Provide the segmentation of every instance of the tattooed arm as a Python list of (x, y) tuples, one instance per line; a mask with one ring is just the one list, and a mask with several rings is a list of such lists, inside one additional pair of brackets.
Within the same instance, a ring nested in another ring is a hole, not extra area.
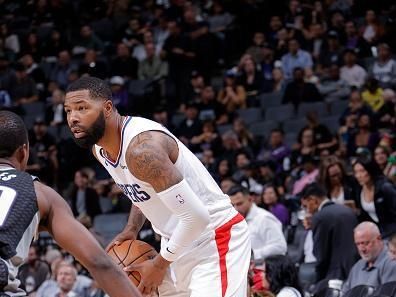
[(126, 155), (126, 162), (131, 173), (139, 179), (150, 184), (157, 193), (158, 197), (161, 201), (178, 219), (178, 223), (176, 227), (172, 232), (171, 236), (168, 242), (162, 244), (160, 252), (156, 258), (139, 265), (132, 265), (125, 269), (131, 271), (138, 270), (142, 276), (142, 281), (138, 287), (143, 293), (147, 294), (153, 291), (162, 282), (166, 269), (172, 261), (176, 260), (188, 246), (201, 235), (210, 221), (209, 213), (203, 203), (195, 193), (174, 164), (178, 157), (178, 147), (176, 141), (164, 133), (157, 131), (147, 131), (136, 136), (129, 145)]

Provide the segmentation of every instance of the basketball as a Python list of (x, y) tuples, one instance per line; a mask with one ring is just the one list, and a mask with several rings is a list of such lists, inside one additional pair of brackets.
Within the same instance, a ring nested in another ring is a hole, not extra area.
[[(138, 264), (150, 259), (153, 259), (157, 254), (154, 248), (150, 245), (142, 241), (138, 240), (127, 240), (118, 245), (113, 246), (108, 252), (110, 256), (119, 266), (122, 269), (132, 264)], [(139, 285), (141, 277), (137, 271), (126, 272), (130, 280), (137, 286)]]

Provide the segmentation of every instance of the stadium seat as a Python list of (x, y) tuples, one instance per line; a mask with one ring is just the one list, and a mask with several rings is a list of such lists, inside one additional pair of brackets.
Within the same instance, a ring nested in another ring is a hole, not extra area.
[(270, 107), (279, 106), (282, 104), (282, 100), (283, 94), (280, 92), (275, 92), (271, 93), (264, 93), (259, 96), (260, 105), (263, 111), (269, 108)]
[(319, 117), (328, 115), (326, 103), (322, 102), (314, 102), (312, 103), (301, 103), (298, 107), (297, 116), (300, 118), (305, 117), (308, 112), (315, 111), (318, 115)]
[(360, 285), (351, 289), (344, 294), (343, 297), (367, 297), (371, 296), (374, 291), (374, 288), (370, 286), (364, 285)]
[(333, 101), (330, 106), (330, 114), (336, 116), (340, 117), (346, 109), (348, 107), (349, 101), (347, 100), (341, 100), (337, 101)]
[(262, 113), (260, 109), (258, 108), (248, 108), (244, 109), (241, 109), (237, 111), (237, 113), (245, 122), (248, 125), (252, 123), (260, 121), (262, 118)]
[(233, 125), (229, 124), (222, 124), (224, 125), (219, 125), (217, 126), (217, 130), (219, 133), (221, 135), (228, 131), (233, 129)]
[(336, 134), (339, 128), (339, 117), (337, 116), (329, 116), (331, 117), (320, 118), (320, 123), (324, 125), (334, 134)]
[(252, 123), (249, 127), (249, 131), (254, 134), (252, 135), (259, 136), (265, 136), (265, 137), (269, 136), (269, 135), (271, 131), (272, 130), (278, 127), (278, 124), (274, 121), (260, 121), (262, 122), (258, 122)]
[(279, 122), (279, 123), (292, 118), (294, 117), (294, 106), (291, 104), (285, 104), (287, 105), (283, 105), (275, 107), (271, 107), (266, 110), (265, 115), (265, 119)]
[(288, 132), (290, 133), (286, 133), (284, 138), (284, 142), (289, 148), (292, 147), (296, 142), (297, 144), (298, 133)]
[(396, 281), (392, 282), (390, 282), (383, 284), (376, 288), (372, 296), (381, 296), (392, 297), (396, 297)]
[(126, 224), (128, 219), (128, 213), (116, 213), (114, 214), (105, 214), (99, 215), (95, 217), (93, 227), (104, 239), (106, 245), (119, 233), (122, 231)]
[(300, 118), (298, 119), (293, 119), (284, 121), (282, 125), (284, 131), (287, 133), (291, 132), (292, 133), (299, 133), (301, 129), (305, 127), (307, 124), (307, 120), (306, 122), (305, 118)]

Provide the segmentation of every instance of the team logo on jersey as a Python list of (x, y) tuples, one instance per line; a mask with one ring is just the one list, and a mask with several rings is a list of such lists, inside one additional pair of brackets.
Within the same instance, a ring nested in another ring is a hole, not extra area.
[(126, 196), (134, 202), (137, 203), (146, 201), (150, 199), (152, 197), (146, 192), (141, 190), (141, 189), (140, 185), (136, 184), (117, 184), (122, 190)]
[(185, 201), (184, 200), (180, 194), (176, 195), (176, 198), (180, 204), (184, 204)]

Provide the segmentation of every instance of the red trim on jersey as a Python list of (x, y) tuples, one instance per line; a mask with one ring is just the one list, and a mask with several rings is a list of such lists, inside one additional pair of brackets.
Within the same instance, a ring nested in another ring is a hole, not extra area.
[(226, 255), (229, 250), (229, 242), (231, 238), (231, 230), (232, 226), (244, 220), (243, 215), (238, 214), (226, 223), (215, 230), (215, 238), (219, 256), (219, 260), (221, 275), (222, 297), (224, 297), (228, 286), (227, 268), (226, 263)]

